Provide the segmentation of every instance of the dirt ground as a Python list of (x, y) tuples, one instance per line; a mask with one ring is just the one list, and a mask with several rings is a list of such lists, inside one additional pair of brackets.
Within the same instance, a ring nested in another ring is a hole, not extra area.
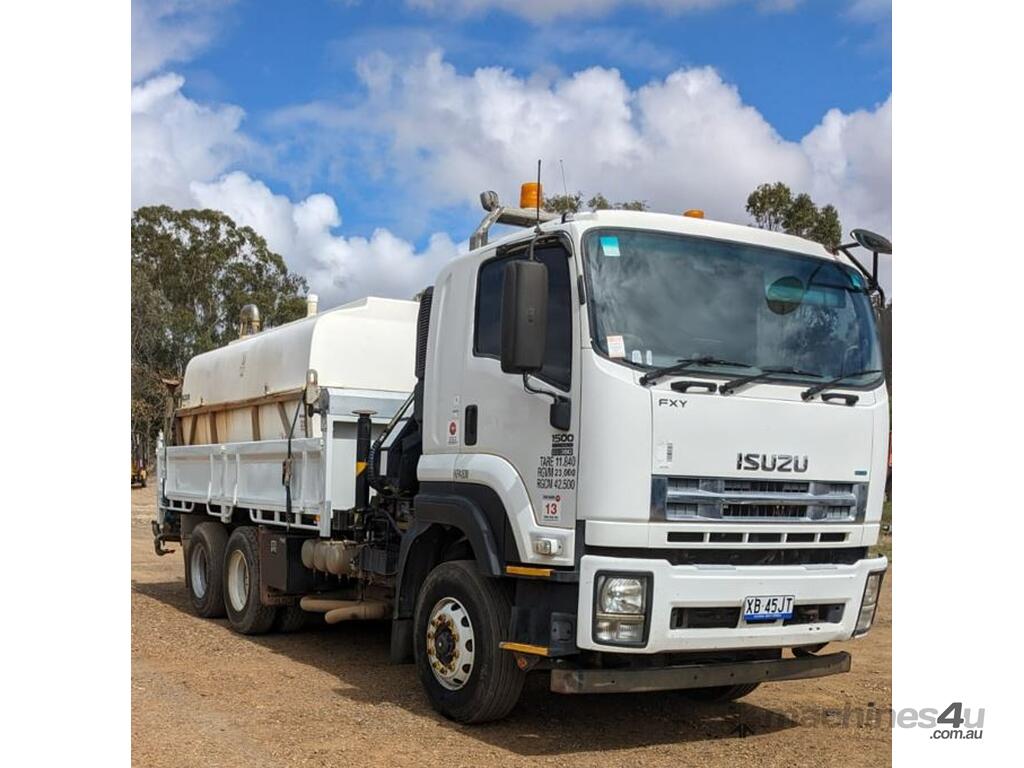
[(189, 613), (180, 552), (160, 558), (153, 551), (148, 523), (155, 513), (153, 488), (132, 490), (132, 756), (136, 766), (446, 766), (733, 766), (869, 766), (890, 765), (891, 649), (891, 570), (874, 629), (865, 639), (839, 645), (854, 653), (851, 673), (821, 679), (765, 685), (739, 702), (723, 705), (696, 705), (677, 693), (626, 695), (560, 696), (547, 692), (545, 675), (531, 677), (519, 706), (505, 722), (481, 726), (458, 726), (435, 714), (421, 691), (413, 665), (389, 665), (386, 623), (352, 623), (329, 626), (319, 620), (299, 634), (244, 637), (231, 632), (225, 620), (203, 620)]

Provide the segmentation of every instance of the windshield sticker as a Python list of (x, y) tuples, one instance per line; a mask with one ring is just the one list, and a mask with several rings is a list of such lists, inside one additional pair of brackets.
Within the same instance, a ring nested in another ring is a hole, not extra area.
[(617, 236), (600, 236), (600, 243), (602, 252), (605, 257), (620, 257), (619, 241)]
[(625, 358), (625, 346), (623, 336), (619, 335), (608, 335), (606, 338), (606, 343), (609, 357), (614, 358)]
[(633, 349), (630, 356), (632, 363), (639, 365), (643, 362), (641, 350)]

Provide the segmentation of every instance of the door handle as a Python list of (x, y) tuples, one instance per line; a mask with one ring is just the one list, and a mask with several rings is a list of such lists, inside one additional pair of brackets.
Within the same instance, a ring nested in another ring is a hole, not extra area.
[(477, 435), (478, 409), (476, 404), (471, 405), (467, 405), (465, 409), (465, 430), (464, 439), (465, 445), (471, 446), (477, 444)]

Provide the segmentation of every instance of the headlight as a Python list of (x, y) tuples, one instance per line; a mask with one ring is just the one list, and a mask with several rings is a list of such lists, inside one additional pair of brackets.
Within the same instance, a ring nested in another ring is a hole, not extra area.
[(601, 613), (624, 614), (644, 614), (645, 602), (646, 578), (601, 577), (602, 581), (599, 591), (598, 609)]
[(594, 620), (593, 629), (595, 642), (607, 644), (643, 646), (646, 640), (648, 601), (649, 575), (622, 575), (598, 574), (595, 584)]
[(854, 635), (860, 635), (866, 633), (872, 626), (877, 607), (884, 571), (877, 571), (868, 574), (866, 582)]

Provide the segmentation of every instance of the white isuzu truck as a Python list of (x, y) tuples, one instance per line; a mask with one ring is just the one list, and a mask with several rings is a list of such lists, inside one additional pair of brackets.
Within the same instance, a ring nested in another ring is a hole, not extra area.
[[(331, 623), (362, 618), (390, 619), (392, 661), (415, 660), (424, 689), (435, 709), (458, 722), (480, 722), (503, 717), (515, 706), (527, 673), (549, 673), (551, 690), (565, 694), (686, 689), (706, 701), (743, 697), (760, 684), (847, 672), (850, 654), (824, 651), (827, 644), (865, 634), (871, 627), (888, 561), (868, 554), (880, 531), (889, 433), (888, 401), (875, 317), (878, 254), (892, 252), (888, 240), (863, 230), (835, 251), (793, 236), (684, 215), (613, 211), (557, 216), (502, 206), (493, 192), (483, 194), (485, 216), (466, 254), (450, 262), (414, 302), (369, 298), (262, 332), (248, 326), (239, 340), (190, 361), (167, 435), (159, 447), (155, 546), (182, 541), (187, 590), (199, 616), (224, 617), (240, 633), (296, 630), (313, 613)], [(488, 243), (494, 222), (523, 227)], [(861, 245), (874, 254), (874, 269), (865, 268), (852, 252)]]

